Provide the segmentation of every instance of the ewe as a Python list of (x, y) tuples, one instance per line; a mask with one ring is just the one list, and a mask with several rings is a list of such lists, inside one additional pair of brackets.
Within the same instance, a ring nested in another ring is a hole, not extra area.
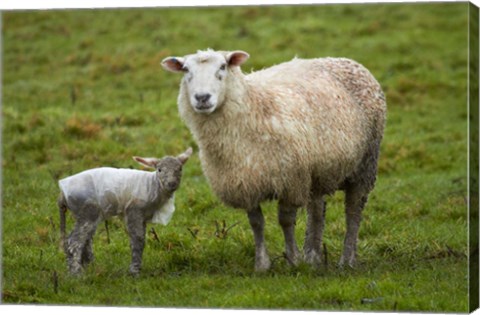
[[(156, 169), (156, 171), (151, 172), (129, 169), (120, 169), (105, 167), (87, 170), (59, 181), (61, 192), (59, 199), (61, 239), (67, 259), (69, 270), (73, 275), (81, 272), (82, 268), (93, 260), (92, 241), (97, 226), (99, 222), (113, 216), (123, 216), (125, 221), (130, 240), (132, 258), (129, 270), (132, 275), (138, 275), (140, 271), (145, 240), (146, 223), (150, 221), (156, 223), (168, 224), (174, 211), (174, 193), (180, 185), (182, 173), (182, 168), (192, 153), (192, 149), (190, 148), (176, 158), (168, 156), (161, 159), (133, 157), (137, 162), (148, 167)], [(76, 220), (74, 228), (65, 245), (65, 214), (68, 207)]]
[(167, 71), (183, 73), (178, 99), (179, 112), (199, 146), (202, 167), (215, 193), (229, 206), (246, 209), (255, 240), (255, 270), (260, 271), (270, 268), (270, 262), (264, 242), (264, 220), (260, 205), (263, 200), (279, 199), (278, 219), (285, 237), (285, 252), (288, 260), (295, 265), (301, 257), (294, 238), (294, 231), (297, 208), (306, 206), (308, 215), (303, 258), (312, 265), (320, 265), (325, 212), (324, 196), (339, 190), (345, 190), (346, 234), (340, 264), (354, 265), (357, 240), (362, 210), (375, 183), (380, 144), (383, 134), (386, 112), (385, 98), (380, 86), (368, 70), (352, 60), (341, 58), (297, 59), (245, 75), (239, 68), (250, 56), (244, 51), (220, 51), (206, 50), (182, 57), (168, 57), (161, 62)]

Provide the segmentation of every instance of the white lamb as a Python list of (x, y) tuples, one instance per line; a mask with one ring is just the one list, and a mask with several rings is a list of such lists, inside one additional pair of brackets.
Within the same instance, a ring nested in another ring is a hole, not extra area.
[(325, 212), (324, 196), (343, 189), (346, 194), (345, 206), (347, 229), (340, 264), (354, 265), (358, 234), (362, 210), (375, 183), (379, 150), (384, 128), (386, 112), (385, 98), (380, 86), (368, 70), (352, 60), (341, 58), (297, 59), (246, 75), (238, 67), (250, 57), (243, 51), (220, 51), (206, 50), (182, 57), (168, 57), (161, 62), (165, 70), (184, 74), (178, 98), (179, 112), (199, 146), (202, 168), (214, 191), (227, 205), (246, 209), (256, 244), (255, 267), (257, 271), (267, 270), (271, 265), (264, 242), (264, 220), (260, 205), (263, 200), (279, 199), (278, 219), (285, 237), (285, 250), (288, 261), (296, 265), (301, 257), (294, 238), (294, 231), (297, 208), (306, 206), (308, 215), (307, 228), (304, 246), (304, 259), (314, 265), (320, 264)]
[[(72, 274), (78, 274), (89, 263), (93, 260), (92, 239), (99, 222), (113, 216), (123, 216), (125, 221), (130, 240), (132, 255), (132, 259), (129, 270), (132, 275), (138, 275), (140, 271), (145, 240), (146, 223), (150, 221), (154, 223), (168, 224), (174, 212), (174, 193), (180, 185), (182, 173), (182, 168), (192, 153), (192, 148), (176, 157), (167, 156), (161, 159), (134, 157), (136, 161), (145, 166), (156, 169), (152, 172), (129, 169), (120, 169), (105, 167), (87, 170), (59, 181), (61, 192), (59, 200), (61, 238), (67, 259), (69, 270)], [(76, 220), (74, 228), (65, 245), (65, 214), (68, 207)]]

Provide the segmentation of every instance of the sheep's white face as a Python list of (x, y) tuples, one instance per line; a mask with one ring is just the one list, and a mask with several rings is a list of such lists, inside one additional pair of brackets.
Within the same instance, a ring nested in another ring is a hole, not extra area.
[(225, 99), (226, 83), (230, 67), (238, 66), (248, 59), (249, 55), (243, 51), (223, 52), (218, 52), (211, 50), (199, 51), (195, 54), (182, 57), (168, 57), (162, 61), (162, 66), (167, 70), (173, 72), (184, 72), (183, 84), (185, 84), (190, 104), (194, 111), (201, 114), (209, 114), (213, 112), (222, 105)]
[(186, 59), (183, 67), (184, 73), (184, 81), (186, 85), (190, 103), (193, 109), (198, 113), (204, 113), (208, 114), (213, 112), (219, 104), (223, 103), (225, 92), (225, 80), (228, 73), (226, 60), (224, 56), (218, 53), (199, 53)]

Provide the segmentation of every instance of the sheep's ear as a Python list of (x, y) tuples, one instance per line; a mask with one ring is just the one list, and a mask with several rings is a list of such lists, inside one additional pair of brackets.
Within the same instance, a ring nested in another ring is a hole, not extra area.
[(243, 51), (232, 51), (227, 54), (226, 59), (229, 65), (232, 66), (239, 66), (245, 62), (249, 58), (249, 54)]
[(164, 59), (163, 59), (161, 63), (162, 67), (166, 70), (175, 73), (184, 72), (184, 68), (183, 68), (185, 60), (181, 57), (168, 57)]
[(184, 153), (180, 154), (177, 158), (182, 164), (185, 164), (189, 158), (192, 155), (193, 151), (193, 150), (190, 146)]
[(147, 167), (152, 168), (156, 168), (156, 166), (159, 160), (155, 158), (145, 158), (134, 156), (133, 159), (140, 164)]

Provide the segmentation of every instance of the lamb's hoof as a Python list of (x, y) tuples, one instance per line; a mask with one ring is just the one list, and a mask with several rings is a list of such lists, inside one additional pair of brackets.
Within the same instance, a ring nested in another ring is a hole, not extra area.
[(85, 268), (92, 263), (95, 259), (93, 255), (89, 256), (83, 257), (82, 258), (81, 264), (83, 268)]
[(68, 265), (68, 269), (71, 276), (79, 276), (83, 273), (83, 269), (81, 265), (77, 263), (73, 263)]
[(338, 267), (341, 269), (355, 269), (355, 259), (353, 258), (349, 259), (345, 259), (345, 258), (343, 255), (338, 263)]
[(131, 267), (130, 266), (129, 271), (130, 276), (131, 276), (135, 278), (139, 277), (140, 273), (140, 269), (139, 268)]
[(77, 269), (73, 270), (69, 270), (70, 276), (75, 277), (80, 277), (83, 273), (82, 274), (82, 269)]
[(138, 278), (140, 276), (140, 272), (129, 272), (129, 275), (133, 278)]

